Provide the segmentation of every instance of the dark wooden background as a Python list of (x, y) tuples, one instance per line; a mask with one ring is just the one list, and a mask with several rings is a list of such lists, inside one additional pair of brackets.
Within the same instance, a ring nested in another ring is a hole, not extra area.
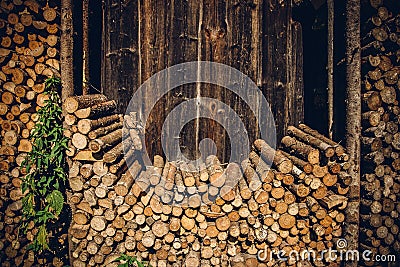
[[(178, 63), (201, 60), (223, 63), (236, 68), (251, 78), (262, 91), (270, 105), (275, 117), (278, 139), (282, 136), (287, 125), (296, 124), (304, 119), (302, 57), (302, 33), (300, 24), (292, 20), (292, 8), (288, 1), (280, 0), (160, 0), (143, 0), (135, 1), (105, 0), (103, 7), (103, 27), (101, 77), (101, 89), (108, 97), (118, 100), (120, 112), (124, 112), (134, 92), (141, 84), (155, 73)], [(196, 157), (198, 148), (194, 136), (198, 135), (200, 141), (204, 138), (211, 138), (217, 146), (217, 154), (221, 161), (229, 160), (230, 150), (229, 139), (223, 127), (211, 119), (199, 119), (198, 124), (194, 119), (181, 131), (180, 142), (182, 151), (191, 158)], [(177, 88), (161, 99), (154, 108), (146, 125), (146, 142), (149, 155), (161, 154), (161, 130), (165, 118), (174, 107), (186, 99), (196, 97), (196, 84), (191, 84)], [(248, 131), (250, 143), (260, 136), (254, 115), (244, 103), (234, 94), (227, 90), (208, 84), (200, 84), (201, 97), (210, 97), (223, 102), (233, 108), (242, 119)], [(211, 118), (225, 115), (218, 111), (218, 104), (202, 107), (210, 110)], [(149, 109), (145, 94), (143, 104), (143, 110)]]

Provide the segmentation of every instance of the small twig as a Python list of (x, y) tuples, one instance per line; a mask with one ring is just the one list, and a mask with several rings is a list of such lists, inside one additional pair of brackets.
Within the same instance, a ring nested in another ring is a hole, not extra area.
[(86, 81), (83, 83), (87, 85), (96, 91), (100, 93), (101, 93), (101, 90), (97, 88), (92, 84), (88, 81)]

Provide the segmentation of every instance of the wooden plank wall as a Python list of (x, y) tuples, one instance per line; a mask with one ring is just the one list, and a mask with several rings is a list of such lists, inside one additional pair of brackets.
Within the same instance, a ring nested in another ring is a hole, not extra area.
[[(238, 69), (250, 77), (262, 91), (270, 104), (276, 120), (278, 138), (282, 137), (286, 126), (303, 120), (302, 46), (301, 41), (301, 25), (291, 20), (291, 6), (287, 1), (277, 0), (150, 0), (128, 1), (105, 0), (103, 8), (103, 47), (102, 70), (102, 92), (119, 102), (119, 112), (124, 112), (131, 97), (138, 87), (155, 73), (175, 64), (198, 60), (204, 60), (223, 63)], [(241, 117), (248, 131), (250, 142), (257, 138), (260, 132), (254, 115), (240, 98), (228, 90), (209, 84), (189, 84), (176, 89), (160, 100), (154, 108), (146, 125), (146, 141), (148, 153), (152, 155), (161, 154), (161, 131), (164, 120), (171, 110), (186, 99), (195, 98), (199, 90), (201, 96), (215, 98), (215, 103), (200, 107), (207, 110), (211, 118), (223, 118), (224, 114), (219, 107), (219, 101), (229, 105)], [(229, 160), (230, 150), (229, 139), (223, 127), (213, 120), (198, 118), (190, 122), (183, 130), (180, 137), (182, 151), (191, 158), (196, 157), (198, 152), (197, 140), (211, 138), (218, 148), (217, 155), (223, 161)], [(148, 109), (147, 97), (143, 96), (145, 100), (143, 104), (143, 111)], [(261, 127), (267, 127), (264, 122), (260, 122)]]

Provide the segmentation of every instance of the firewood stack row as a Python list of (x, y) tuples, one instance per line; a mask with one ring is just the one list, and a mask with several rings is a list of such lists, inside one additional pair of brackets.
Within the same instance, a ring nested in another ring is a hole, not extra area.
[(26, 154), (33, 149), (29, 139), (30, 132), (38, 119), (37, 110), (44, 106), (47, 97), (44, 93), (46, 78), (59, 75), (59, 40), (58, 36), (60, 18), (54, 1), (49, 1), (43, 5), (33, 0), (9, 0), (0, 2), (0, 126), (1, 130), (0, 159), (0, 261), (3, 266), (15, 266), (48, 265), (63, 266), (66, 262), (66, 236), (60, 236), (59, 241), (64, 244), (64, 250), (56, 246), (61, 256), (53, 259), (37, 256), (32, 251), (27, 252), (28, 241), (32, 241), (33, 234), (28, 234), (28, 240), (19, 228), (21, 221), (22, 196), (21, 187), (21, 180), (25, 174), (25, 170), (21, 166)]
[[(283, 137), (281, 141), (282, 150), (276, 152), (273, 164), (276, 168), (285, 174), (286, 179), (282, 180), (285, 186), (298, 197), (297, 202), (306, 204), (309, 210), (307, 216), (309, 225), (312, 232), (312, 242), (306, 245), (307, 248), (311, 248), (315, 251), (319, 252), (325, 249), (337, 249), (336, 245), (339, 239), (344, 237), (342, 225), (345, 220), (344, 212), (347, 205), (347, 196), (352, 179), (347, 172), (350, 166), (348, 162), (349, 158), (344, 148), (339, 144), (322, 135), (304, 124), (301, 124), (297, 127), (289, 126), (287, 130), (287, 136)], [(329, 260), (325, 258), (325, 262), (317, 260), (313, 262), (313, 266), (324, 266), (328, 265)], [(262, 146), (256, 142), (255, 146), (259, 151)], [(263, 156), (266, 158), (272, 156)]]
[[(68, 129), (64, 131), (65, 135), (70, 138), (69, 147), (67, 154), (71, 160), (69, 172), (69, 183), (72, 193), (69, 202), (73, 207), (72, 222), (70, 230), (70, 236), (72, 261), (74, 266), (101, 265), (105, 263), (105, 257), (113, 251), (115, 243), (110, 243), (110, 239), (114, 242), (122, 242), (123, 235), (115, 230), (123, 227), (116, 228), (112, 224), (119, 225), (126, 223), (122, 219), (122, 215), (134, 217), (132, 211), (125, 215), (131, 208), (124, 200), (137, 174), (143, 169), (139, 161), (142, 143), (139, 134), (140, 128), (137, 124), (134, 112), (129, 115), (115, 114), (116, 102), (100, 94), (89, 95), (69, 97), (64, 101), (63, 108), (66, 113), (65, 120)], [(121, 215), (118, 222), (116, 214)], [(131, 165), (130, 171), (126, 168)]]
[[(125, 116), (112, 114), (115, 104), (100, 94), (68, 98), (63, 106), (68, 113), (66, 120), (71, 127), (71, 164), (69, 178), (73, 193), (69, 200), (74, 207), (73, 222), (70, 229), (72, 249), (72, 266), (113, 266), (113, 261), (122, 254), (134, 256), (155, 266), (244, 266), (274, 266), (295, 266), (294, 258), (286, 262), (279, 261), (271, 251), (283, 250), (287, 252), (311, 249), (318, 251), (334, 247), (336, 239), (342, 236), (342, 224), (347, 203), (346, 192), (351, 179), (345, 172), (347, 156), (342, 146), (326, 138), (304, 125), (300, 129), (291, 127), (288, 136), (281, 140), (285, 150), (274, 151), (264, 140), (256, 140), (249, 158), (239, 164), (233, 163), (225, 166), (214, 156), (209, 156), (204, 164), (198, 166), (182, 161), (167, 162), (160, 156), (155, 156), (153, 166), (143, 166), (140, 159), (141, 141), (141, 130), (134, 113)], [(328, 258), (312, 262), (314, 266), (338, 266)], [(312, 266), (305, 261), (304, 266)]]
[[(388, 1), (371, 1), (371, 5), (375, 10), (367, 25), (365, 34), (373, 38), (373, 46), (365, 45), (366, 49), (362, 52), (364, 60), (362, 67), (364, 77), (363, 88), (362, 145), (362, 172), (360, 213), (360, 246), (362, 250), (369, 250), (376, 254), (387, 255), (400, 253), (400, 219), (399, 215), (400, 209), (399, 199), (400, 183), (399, 177), (400, 169), (400, 134), (399, 130), (400, 116), (399, 96), (400, 82), (399, 78), (400, 70), (399, 60), (400, 46), (400, 16), (393, 8)], [(373, 262), (366, 262), (365, 266), (372, 266)], [(367, 37), (365, 41), (371, 41)]]

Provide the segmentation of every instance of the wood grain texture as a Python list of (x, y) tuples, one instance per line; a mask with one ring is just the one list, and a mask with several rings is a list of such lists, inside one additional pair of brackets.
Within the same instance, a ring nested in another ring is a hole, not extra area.
[[(296, 125), (303, 120), (302, 46), (301, 25), (291, 20), (291, 6), (277, 1), (263, 1), (259, 0), (251, 2), (212, 0), (193, 1), (171, 0), (162, 2), (157, 0), (121, 3), (117, 1), (107, 0), (105, 4), (104, 15), (106, 19), (104, 23), (103, 58), (105, 63), (102, 69), (103, 94), (118, 101), (118, 112), (124, 112), (129, 100), (140, 85), (154, 74), (166, 68), (180, 63), (199, 60), (223, 63), (239, 70), (250, 77), (262, 91), (271, 106), (277, 125), (278, 138), (282, 137), (287, 125), (291, 124)], [(162, 153), (161, 139), (175, 138), (168, 126), (161, 136), (163, 122), (171, 111), (186, 100), (198, 97), (209, 97), (216, 100), (211, 103), (201, 103), (196, 107), (187, 107), (176, 113), (172, 119), (180, 124), (185, 113), (207, 114), (208, 119), (196, 117), (183, 128), (179, 137), (181, 151), (188, 159), (194, 159), (200, 156), (200, 150), (212, 150), (212, 142), (204, 142), (200, 148), (199, 142), (206, 138), (212, 139), (217, 148), (217, 156), (224, 162), (229, 160), (232, 148), (226, 131), (218, 120), (228, 124), (227, 111), (221, 102), (226, 104), (242, 118), (248, 133), (250, 143), (260, 137), (260, 131), (269, 127), (266, 121), (257, 122), (257, 118), (266, 108), (259, 105), (259, 100), (249, 97), (257, 108), (253, 113), (240, 97), (228, 90), (211, 84), (189, 84), (174, 89), (165, 96), (152, 108), (152, 92), (145, 92), (142, 113), (152, 111), (146, 123), (146, 147), (150, 156)], [(229, 77), (229, 73), (212, 73), (217, 77)], [(153, 90), (162, 90), (154, 85)], [(173, 156), (178, 152), (173, 151), (169, 154)]]

